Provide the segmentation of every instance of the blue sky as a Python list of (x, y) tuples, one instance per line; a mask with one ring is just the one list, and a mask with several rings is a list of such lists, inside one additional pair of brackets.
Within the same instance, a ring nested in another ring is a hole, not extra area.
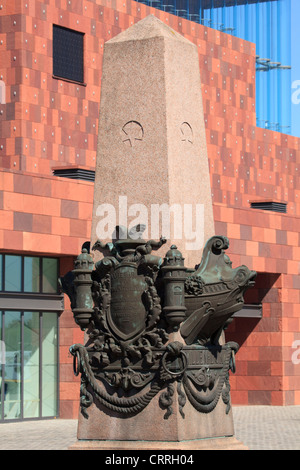
[(291, 20), (291, 55), (292, 75), (291, 82), (292, 90), (291, 88), (292, 104), (292, 135), (300, 137), (300, 50), (299, 52), (300, 44), (300, 30), (299, 26), (300, 12), (300, 0), (291, 0), (292, 11)]

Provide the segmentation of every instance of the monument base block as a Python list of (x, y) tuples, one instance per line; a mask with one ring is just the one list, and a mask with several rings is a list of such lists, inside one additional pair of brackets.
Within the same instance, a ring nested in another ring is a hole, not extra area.
[(165, 411), (159, 405), (159, 398), (155, 397), (145, 409), (137, 415), (120, 418), (116, 413), (105, 410), (97, 401), (88, 408), (89, 418), (84, 418), (80, 412), (78, 424), (77, 440), (68, 450), (92, 450), (115, 451), (129, 450), (144, 451), (164, 451), (217, 450), (247, 450), (246, 446), (235, 438), (232, 413), (231, 409), (226, 413), (226, 406), (221, 398), (215, 408), (209, 413), (198, 413), (188, 401), (183, 408), (185, 415), (181, 416), (178, 407), (178, 395), (175, 389), (172, 405), (172, 412), (166, 420)]
[(70, 446), (68, 450), (87, 450), (118, 451), (122, 450), (127, 451), (127, 450), (140, 451), (153, 451), (157, 450), (168, 451), (176, 451), (181, 450), (185, 451), (202, 450), (250, 450), (242, 442), (238, 441), (234, 436), (229, 437), (208, 439), (200, 439), (175, 442), (149, 441), (96, 441), (80, 440)]

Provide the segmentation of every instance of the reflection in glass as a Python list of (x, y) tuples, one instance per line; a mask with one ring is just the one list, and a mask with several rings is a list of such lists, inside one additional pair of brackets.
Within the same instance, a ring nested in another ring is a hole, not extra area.
[[(291, 133), (291, 107), (292, 103), (291, 96), (291, 21), (292, 15), (290, 0), (165, 0), (137, 0), (140, 2), (212, 28), (256, 44), (255, 52), (257, 57), (256, 70), (256, 106), (257, 126), (285, 133)], [(255, 97), (251, 84), (246, 90), (247, 94), (251, 99)], [(226, 40), (229, 44), (235, 42), (228, 36)], [(243, 72), (237, 72), (243, 81)], [(241, 44), (240, 52), (245, 45)], [(300, 2), (293, 0), (295, 4)], [(245, 55), (249, 53), (244, 50)], [(234, 53), (233, 57), (237, 58)], [(249, 61), (245, 56), (245, 60)]]
[(39, 338), (39, 312), (24, 312), (24, 383), (23, 408), (24, 418), (39, 417)]
[(56, 416), (57, 412), (57, 316), (52, 313), (45, 312), (43, 313), (42, 344), (42, 394), (43, 399), (42, 406), (42, 417), (52, 416)]
[(5, 342), (6, 354), (5, 358), (4, 391), (4, 419), (15, 419), (20, 418), (21, 414), (21, 316), (20, 312), (13, 312), (5, 312), (4, 322), (5, 330)]
[(20, 292), (21, 290), (21, 264), (22, 260), (21, 256), (9, 255), (5, 255), (5, 291)]
[(2, 403), (3, 399), (2, 398), (2, 392), (4, 397), (4, 390), (2, 389), (2, 385), (4, 385), (4, 382), (2, 382), (2, 368), (5, 363), (5, 344), (3, 340), (2, 339), (2, 313), (0, 310), (0, 419), (2, 419)]
[(40, 259), (37, 257), (24, 257), (24, 292), (39, 292), (40, 290)]
[(2, 280), (2, 270), (3, 256), (4, 255), (0, 254), (0, 291), (4, 290), (3, 289)]
[(43, 258), (43, 287), (42, 289), (43, 293), (56, 293), (57, 291), (58, 267), (58, 260), (54, 258)]
[(0, 312), (0, 420), (10, 420), (57, 416), (58, 354), (58, 314), (53, 312), (7, 311)]

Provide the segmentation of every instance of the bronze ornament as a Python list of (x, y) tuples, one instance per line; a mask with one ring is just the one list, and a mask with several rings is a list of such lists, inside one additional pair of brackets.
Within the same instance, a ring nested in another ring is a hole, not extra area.
[[(205, 246), (200, 264), (194, 268), (189, 269), (184, 266), (184, 258), (176, 246), (172, 244), (164, 259), (151, 253), (166, 243), (166, 239), (146, 241), (139, 237), (133, 240), (127, 232), (127, 238), (117, 239), (107, 245), (98, 240), (92, 249), (104, 252), (104, 257), (94, 265), (90, 254), (84, 249), (75, 262), (75, 269), (60, 280), (61, 289), (70, 297), (75, 321), (85, 332), (87, 340), (85, 345), (75, 344), (69, 350), (74, 358), (74, 373), (81, 376), (81, 413), (88, 419), (88, 407), (94, 403), (125, 416), (140, 413), (159, 392), (159, 406), (166, 411), (164, 416), (166, 420), (173, 412), (173, 398), (176, 387), (179, 411), (183, 419), (186, 400), (200, 413), (210, 413), (221, 398), (226, 406), (226, 414), (230, 409), (229, 371), (235, 372), (235, 355), (239, 347), (235, 342), (220, 344), (221, 333), (231, 320), (232, 315), (243, 307), (245, 291), (254, 284), (256, 273), (243, 266), (233, 269), (229, 258), (225, 252), (229, 246), (227, 237), (215, 236), (209, 239)], [(172, 340), (176, 331), (178, 340)]]

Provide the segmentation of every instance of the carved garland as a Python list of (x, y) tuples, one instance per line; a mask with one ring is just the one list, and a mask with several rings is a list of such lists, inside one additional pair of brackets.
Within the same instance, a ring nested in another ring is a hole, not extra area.
[[(109, 394), (100, 386), (92, 371), (89, 356), (86, 348), (79, 344), (75, 344), (69, 349), (74, 358), (74, 375), (81, 373), (81, 389), (80, 397), (81, 411), (84, 417), (88, 418), (87, 408), (93, 403), (93, 395), (87, 391), (88, 384), (92, 389), (96, 397), (102, 405), (113, 411), (128, 415), (141, 412), (166, 385), (167, 389), (162, 392), (159, 399), (159, 404), (163, 409), (167, 409), (163, 419), (168, 419), (173, 412), (172, 404), (173, 404), (174, 387), (173, 383), (177, 381), (177, 387), (179, 410), (181, 417), (185, 417), (183, 410), (187, 397), (196, 410), (203, 413), (209, 413), (215, 408), (221, 395), (226, 406), (226, 414), (230, 411), (229, 380), (229, 369), (234, 370), (234, 354), (237, 350), (237, 345), (233, 343), (227, 343), (222, 369), (218, 376), (212, 378), (206, 371), (201, 369), (193, 378), (189, 377), (190, 371), (187, 372), (187, 360), (181, 343), (173, 342), (167, 346), (162, 357), (157, 376), (151, 383), (149, 392), (137, 397), (124, 397), (120, 398)], [(182, 369), (177, 372), (171, 372), (166, 366), (166, 360), (169, 355), (182, 359)], [(182, 390), (181, 384), (183, 384), (185, 395)]]
[[(226, 378), (228, 374), (228, 369), (225, 367), (229, 362), (231, 355), (231, 349), (227, 349), (224, 364), (224, 365), (218, 378), (213, 382), (213, 386), (212, 390), (205, 386), (200, 387), (200, 390), (195, 389), (192, 385), (190, 380), (186, 374), (184, 375), (183, 380), (184, 389), (189, 400), (196, 410), (203, 413), (208, 413), (212, 411), (216, 406), (219, 400)], [(222, 394), (223, 401), (227, 398), (227, 394)], [(206, 389), (209, 389), (208, 394)], [(229, 409), (225, 411), (228, 413)]]

